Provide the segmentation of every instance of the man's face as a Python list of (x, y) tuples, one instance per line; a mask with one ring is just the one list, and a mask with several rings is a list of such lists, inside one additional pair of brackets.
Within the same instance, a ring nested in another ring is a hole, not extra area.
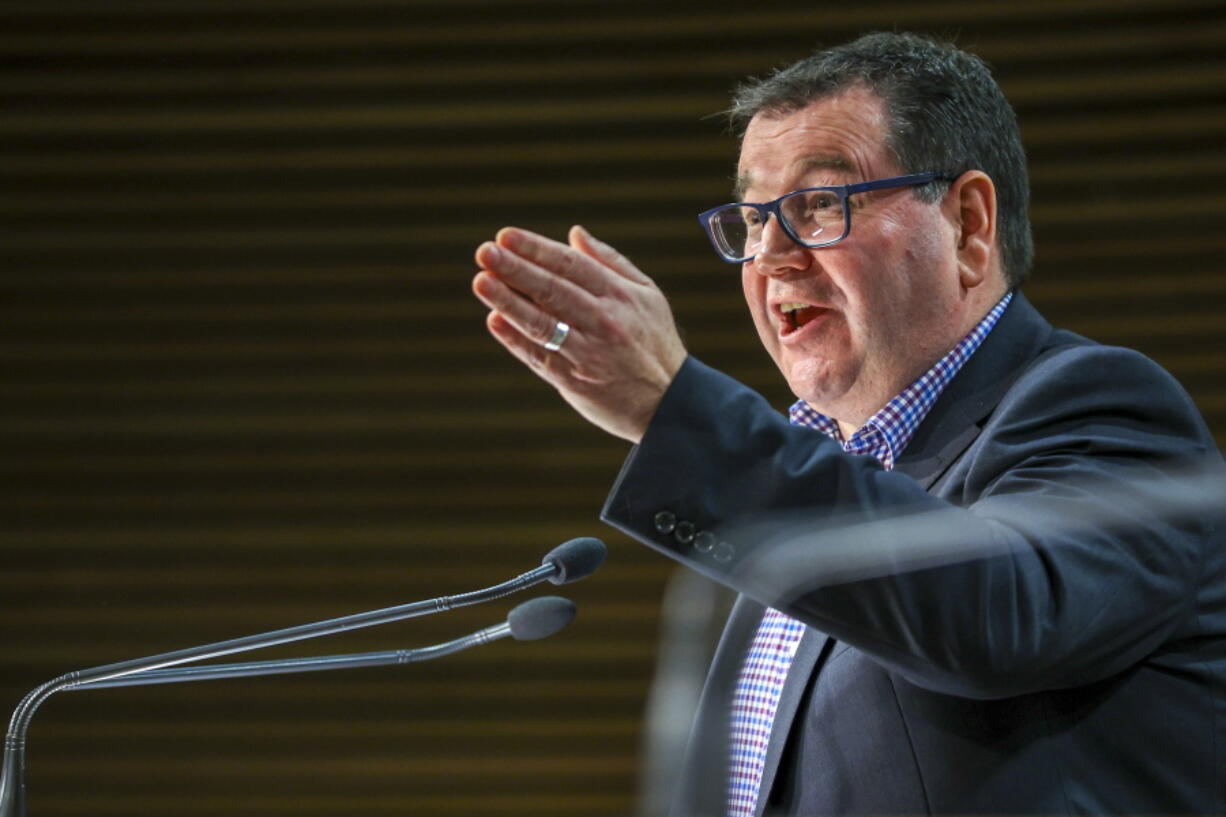
[[(839, 244), (813, 250), (792, 242), (772, 218), (766, 227), (758, 255), (742, 267), (744, 295), (762, 342), (796, 395), (824, 413), (857, 427), (940, 358), (960, 339), (965, 299), (958, 282), (954, 214), (945, 202), (923, 203), (907, 187), (856, 194), (851, 197), (852, 226), (850, 235)], [(754, 116), (744, 137), (739, 164), (741, 201), (766, 202), (799, 188), (843, 184), (903, 175), (884, 144), (888, 123), (882, 100), (869, 90), (854, 88), (784, 116)], [(784, 311), (797, 304), (805, 305), (791, 319)]]

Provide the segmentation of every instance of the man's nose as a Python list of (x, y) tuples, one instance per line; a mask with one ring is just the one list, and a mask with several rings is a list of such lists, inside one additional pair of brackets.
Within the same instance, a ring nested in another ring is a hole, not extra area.
[(758, 272), (765, 275), (778, 275), (805, 268), (809, 265), (811, 258), (807, 249), (791, 238), (783, 227), (776, 215), (772, 212), (763, 228), (758, 248), (752, 263)]

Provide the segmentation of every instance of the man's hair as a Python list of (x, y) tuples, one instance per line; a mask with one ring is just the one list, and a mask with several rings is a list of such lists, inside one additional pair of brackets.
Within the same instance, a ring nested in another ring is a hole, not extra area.
[[(957, 175), (976, 168), (990, 176), (997, 190), (999, 244), (1007, 286), (1017, 287), (1028, 277), (1033, 257), (1033, 242), (1028, 214), (1029, 190), (1026, 159), (1015, 114), (983, 60), (948, 43), (913, 34), (880, 32), (816, 53), (765, 78), (750, 80), (736, 89), (728, 113), (734, 130), (741, 138), (754, 115), (783, 116), (854, 87), (865, 87), (882, 99), (890, 123), (885, 142), (904, 174), (933, 171)], [(949, 188), (936, 183), (915, 188), (917, 197), (934, 202)]]

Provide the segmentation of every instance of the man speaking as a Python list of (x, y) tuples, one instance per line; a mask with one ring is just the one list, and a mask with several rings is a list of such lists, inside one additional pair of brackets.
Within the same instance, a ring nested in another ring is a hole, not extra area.
[[(675, 812), (682, 815), (992, 813), (1226, 813), (1226, 548), (1210, 514), (1161, 514), (1159, 497), (1174, 480), (1216, 471), (1221, 455), (1188, 397), (1167, 373), (1142, 355), (1053, 329), (1018, 291), (1032, 263), (1026, 163), (1014, 115), (983, 61), (952, 46), (908, 34), (874, 34), (815, 55), (737, 91), (730, 114), (741, 139), (735, 200), (699, 216), (721, 262), (740, 265), (744, 296), (760, 339), (798, 399), (784, 418), (747, 388), (686, 355), (665, 298), (649, 278), (613, 249), (577, 226), (564, 244), (512, 227), (478, 249), (474, 292), (490, 308), (489, 331), (592, 423), (635, 444), (604, 510), (603, 519), (669, 556), (741, 592), (715, 657), (680, 780)], [(832, 570), (835, 525), (897, 523), (864, 538), (856, 558), (878, 570)], [(934, 537), (908, 521), (934, 518), (957, 554), (908, 561), (909, 548)]]

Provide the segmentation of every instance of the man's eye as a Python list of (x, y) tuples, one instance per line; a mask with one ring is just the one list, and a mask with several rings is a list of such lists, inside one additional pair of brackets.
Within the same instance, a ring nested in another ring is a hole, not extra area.
[(838, 206), (838, 197), (828, 192), (815, 192), (806, 197), (806, 209), (811, 212), (816, 212), (833, 208)]
[(842, 218), (842, 206), (838, 196), (827, 191), (814, 191), (796, 195), (785, 202), (785, 214), (792, 224), (798, 227), (817, 222), (823, 223)]

